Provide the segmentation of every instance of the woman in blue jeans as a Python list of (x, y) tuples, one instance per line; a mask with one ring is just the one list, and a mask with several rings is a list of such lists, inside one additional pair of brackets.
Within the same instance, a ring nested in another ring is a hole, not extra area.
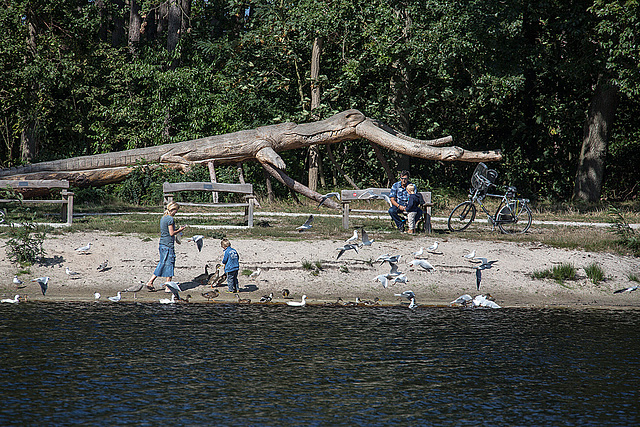
[(154, 282), (157, 277), (166, 277), (168, 282), (172, 280), (174, 274), (175, 258), (174, 243), (176, 235), (184, 230), (186, 225), (176, 229), (175, 224), (174, 217), (180, 207), (177, 203), (172, 202), (168, 204), (160, 223), (160, 234), (159, 248), (160, 260), (152, 276), (146, 284), (147, 289), (151, 291), (155, 291)]

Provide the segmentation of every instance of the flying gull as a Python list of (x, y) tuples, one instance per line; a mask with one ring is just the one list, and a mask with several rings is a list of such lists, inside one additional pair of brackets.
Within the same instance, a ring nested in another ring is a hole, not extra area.
[(179, 301), (180, 297), (179, 292), (181, 292), (182, 291), (180, 287), (178, 282), (172, 281), (167, 281), (169, 282), (165, 282), (166, 289), (168, 289)]
[(321, 200), (317, 207), (319, 207), (329, 198), (334, 197), (340, 200), (340, 194), (336, 192), (331, 192), (321, 196)]
[(303, 225), (300, 226), (296, 228), (299, 232), (310, 229), (312, 226), (313, 219), (313, 215), (310, 215)]
[(345, 243), (342, 247), (335, 249), (340, 251), (338, 254), (336, 259), (339, 259), (343, 254), (345, 252), (348, 250), (354, 250), (357, 254), (358, 252), (357, 245)]
[(621, 289), (614, 291), (614, 294), (626, 292), (632, 292), (638, 289), (639, 285), (634, 285), (636, 286), (633, 286)]
[(388, 283), (389, 281), (386, 275), (382, 274), (377, 276), (372, 280), (374, 281), (378, 281), (382, 284), (383, 288), (387, 288), (388, 287)]
[(481, 271), (483, 270), (492, 268), (493, 263), (497, 262), (497, 260), (488, 261), (487, 258), (474, 258), (480, 260), (480, 264), (476, 268), (475, 266), (476, 272), (476, 280), (477, 290), (479, 290), (482, 278), (482, 274)]
[(398, 276), (397, 276), (393, 279), (392, 284), (396, 284), (401, 283), (406, 284), (408, 281), (408, 279), (406, 275), (402, 274)]
[(306, 305), (306, 301), (305, 301), (307, 297), (306, 295), (303, 295), (301, 301), (287, 301), (287, 305), (292, 306), (297, 306), (299, 307), (304, 306)]
[(190, 238), (186, 240), (195, 242), (199, 252), (202, 250), (203, 244), (203, 240), (204, 236), (202, 235), (195, 235)]
[(394, 294), (394, 296), (403, 297), (408, 299), (415, 298), (415, 295), (413, 291), (411, 290), (407, 290), (409, 291), (405, 291), (399, 294)]
[(43, 297), (46, 293), (48, 288), (48, 282), (50, 278), (48, 277), (42, 277), (34, 279), (30, 280), (33, 282), (37, 282), (40, 286)]
[(376, 240), (374, 239), (369, 239), (368, 235), (364, 229), (364, 228), (361, 229), (362, 239), (362, 243), (359, 245), (360, 247), (365, 246), (371, 246), (371, 244)]

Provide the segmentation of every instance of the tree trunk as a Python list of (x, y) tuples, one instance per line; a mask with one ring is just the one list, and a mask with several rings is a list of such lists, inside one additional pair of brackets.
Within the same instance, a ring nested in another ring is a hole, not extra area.
[(387, 176), (386, 186), (389, 187), (395, 180), (394, 174), (382, 152), (382, 150), (376, 144), (370, 143), (375, 153), (378, 160), (383, 167)]
[(357, 110), (348, 110), (321, 121), (300, 124), (285, 123), (261, 127), (229, 134), (211, 136), (195, 140), (110, 153), (99, 154), (45, 162), (0, 170), (0, 177), (12, 177), (8, 179), (67, 179), (77, 186), (84, 187), (118, 182), (126, 178), (135, 164), (141, 161), (161, 164), (173, 167), (184, 168), (194, 164), (206, 163), (214, 159), (217, 164), (235, 164), (246, 161), (259, 161), (264, 165), (268, 164), (283, 171), (287, 166), (277, 152), (288, 150), (304, 148), (317, 144), (330, 144), (363, 138), (391, 150), (414, 157), (442, 161), (484, 162), (502, 160), (500, 150), (468, 151), (456, 146), (444, 146), (452, 141), (451, 137), (429, 140), (419, 140), (405, 136), (372, 119), (367, 118)]
[(167, 42), (167, 49), (170, 53), (174, 51), (178, 43), (180, 35), (180, 29), (182, 24), (181, 19), (181, 14), (179, 5), (177, 0), (169, 0), (168, 5), (168, 19)]
[[(313, 43), (311, 61), (311, 114), (314, 119), (320, 118), (314, 114), (314, 110), (320, 105), (321, 89), (318, 79), (320, 67), (320, 59), (322, 51), (323, 41), (323, 37), (316, 37)], [(317, 145), (313, 145), (309, 147), (308, 162), (308, 178), (309, 188), (313, 191), (317, 190), (319, 167), (320, 155), (319, 150)]]
[(129, 28), (129, 50), (131, 54), (134, 58), (138, 57), (141, 32), (142, 19), (140, 15), (140, 6), (138, 0), (130, 0)]
[(574, 199), (584, 201), (594, 202), (600, 200), (605, 164), (607, 146), (610, 130), (613, 122), (618, 101), (618, 93), (616, 88), (606, 83), (599, 83), (591, 102), (584, 128), (583, 139), (574, 189)]
[(119, 11), (124, 10), (125, 6), (123, 0), (113, 0), (113, 2), (116, 12), (112, 17), (113, 24), (113, 28), (111, 42), (111, 46), (117, 47), (121, 45), (125, 42), (125, 23), (120, 14)]

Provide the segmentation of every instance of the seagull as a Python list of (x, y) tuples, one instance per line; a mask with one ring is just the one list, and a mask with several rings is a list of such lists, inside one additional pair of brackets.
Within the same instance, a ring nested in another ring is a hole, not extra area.
[(45, 295), (48, 288), (48, 282), (50, 278), (48, 277), (42, 277), (34, 279), (30, 280), (33, 282), (38, 282), (40, 286), (43, 296)]
[(308, 296), (304, 295), (303, 294), (302, 299), (300, 302), (296, 301), (287, 301), (287, 305), (292, 306), (297, 306), (299, 307), (304, 306), (306, 305), (306, 301), (305, 301), (307, 297)]
[(0, 300), (1, 303), (18, 303), (19, 301), (19, 295), (16, 294), (14, 298), (15, 299), (4, 299)]
[(290, 291), (287, 289), (283, 289), (282, 291), (282, 295), (284, 298), (288, 298), (290, 294)]
[(392, 284), (402, 283), (406, 284), (408, 281), (408, 279), (406, 275), (402, 274), (402, 275), (397, 276), (393, 279)]
[(493, 301), (487, 298), (483, 295), (477, 295), (473, 300), (473, 305), (476, 307), (483, 307), (499, 309), (501, 307)]
[(428, 261), (421, 259), (415, 259), (408, 263), (412, 267), (419, 267), (427, 271), (435, 271), (435, 269)]
[(219, 291), (216, 289), (214, 289), (214, 290), (206, 292), (203, 292), (201, 295), (206, 298), (207, 298), (208, 302), (210, 299), (217, 298), (219, 295)]
[(476, 267), (475, 266), (476, 272), (476, 281), (477, 289), (478, 291), (481, 283), (482, 276), (481, 278), (481, 274), (482, 275), (481, 271), (485, 269), (489, 269), (492, 268), (492, 264), (498, 261), (496, 260), (488, 261), (487, 258), (474, 258), (480, 260), (481, 264)]
[(362, 243), (359, 245), (360, 247), (365, 246), (371, 246), (371, 244), (376, 240), (374, 239), (370, 240), (366, 232), (363, 227), (361, 230), (362, 234)]
[(389, 196), (385, 194), (382, 194), (382, 196), (389, 205), (390, 208), (392, 205), (392, 203)]
[(335, 197), (339, 200), (340, 200), (340, 194), (336, 192), (331, 192), (321, 196), (321, 200), (319, 204), (318, 205), (319, 208), (328, 198)]
[(92, 243), (90, 242), (85, 246), (79, 247), (74, 250), (79, 253), (85, 254), (90, 250)]
[(358, 199), (365, 199), (367, 200), (378, 199), (381, 197), (369, 190), (365, 190), (363, 193), (358, 196)]
[(382, 274), (377, 276), (373, 279), (374, 283), (376, 281), (382, 282), (381, 283), (384, 289), (388, 287), (388, 283), (389, 281), (386, 275)]
[(390, 279), (399, 276), (403, 274), (402, 272), (398, 271), (398, 265), (395, 263), (390, 263), (391, 268), (390, 271), (387, 276)]
[(202, 235), (195, 235), (190, 238), (186, 240), (195, 242), (199, 252), (202, 250), (203, 244), (203, 240), (204, 236)]
[(352, 243), (358, 240), (358, 234), (357, 230), (354, 230), (354, 232), (352, 236), (344, 242), (347, 243)]
[(143, 281), (139, 281), (139, 283), (133, 285), (123, 290), (123, 292), (133, 292), (134, 294), (134, 299), (136, 299), (136, 294), (142, 290), (144, 286), (144, 282)]
[(268, 294), (270, 295), (266, 295), (262, 296), (259, 302), (263, 303), (267, 303), (272, 301), (273, 297), (273, 293)]
[(465, 306), (469, 305), (472, 301), (472, 297), (468, 294), (464, 294), (455, 300), (450, 303), (450, 305), (454, 305), (458, 304), (464, 306)]
[(79, 278), (79, 273), (76, 272), (69, 269), (68, 265), (66, 268), (66, 273), (71, 279), (75, 279)]
[(169, 298), (165, 298), (159, 299), (159, 303), (162, 304), (175, 304), (176, 300), (175, 294), (172, 294), (170, 300)]
[(313, 219), (313, 215), (310, 215), (303, 225), (300, 226), (296, 228), (299, 232), (310, 229), (312, 226)]
[(113, 302), (119, 302), (121, 299), (121, 293), (122, 292), (118, 291), (116, 296), (114, 296), (108, 297), (109, 300)]
[(237, 302), (240, 304), (250, 304), (251, 302), (251, 300), (247, 298), (248, 299), (241, 299), (239, 296), (239, 294), (235, 294), (236, 298), (237, 298)]
[(102, 272), (106, 270), (107, 269), (108, 261), (109, 260), (105, 260), (104, 262), (100, 264), (97, 268), (98, 271)]
[(375, 261), (381, 260), (381, 266), (384, 262), (388, 262), (391, 264), (395, 263), (397, 264), (401, 258), (401, 255), (397, 255), (391, 256), (387, 254), (385, 254), (381, 256)]
[(421, 257), (423, 255), (424, 251), (424, 247), (420, 247), (420, 249), (412, 254), (414, 257), (415, 258)]
[(342, 246), (342, 247), (335, 249), (340, 251), (338, 254), (336, 259), (339, 259), (342, 254), (348, 250), (354, 250), (357, 254), (358, 252), (357, 245), (347, 243)]
[(250, 279), (257, 279), (257, 277), (261, 274), (261, 270), (259, 267), (257, 270), (252, 272), (249, 276)]
[(425, 249), (430, 252), (435, 252), (437, 249), (439, 245), (439, 242), (436, 241), (429, 247)]
[(23, 284), (23, 283), (17, 276), (16, 274), (13, 279), (13, 284), (16, 284), (14, 285), (19, 286)]
[(180, 299), (179, 292), (183, 291), (181, 290), (178, 282), (172, 281), (167, 281), (169, 282), (165, 282), (166, 289), (168, 289), (178, 300)]
[(476, 255), (476, 251), (474, 250), (469, 253), (462, 256), (470, 261), (474, 259)]
[(96, 301), (100, 299), (101, 298), (101, 294), (99, 292), (95, 292), (94, 295), (94, 300), (96, 300)]
[(394, 296), (403, 297), (408, 299), (415, 298), (415, 295), (413, 291), (411, 290), (407, 290), (409, 291), (405, 291), (399, 294), (394, 294)]
[(418, 306), (417, 305), (415, 297), (411, 297), (413, 298), (410, 298), (410, 302), (408, 306), (409, 309), (413, 309)]
[(614, 294), (626, 292), (632, 292), (638, 289), (639, 285), (634, 285), (636, 286), (633, 286), (621, 289), (614, 291)]

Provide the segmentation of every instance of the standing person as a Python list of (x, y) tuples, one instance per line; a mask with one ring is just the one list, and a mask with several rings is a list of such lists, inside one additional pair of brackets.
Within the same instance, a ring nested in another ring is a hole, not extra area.
[(175, 261), (175, 255), (174, 246), (175, 236), (186, 228), (186, 225), (176, 229), (175, 224), (174, 217), (179, 209), (179, 205), (175, 202), (170, 202), (167, 206), (163, 216), (160, 221), (160, 233), (159, 248), (160, 260), (153, 274), (147, 283), (146, 286), (149, 291), (155, 291), (154, 282), (157, 277), (166, 277), (168, 282), (173, 280)]
[(224, 252), (222, 263), (224, 266), (224, 270), (227, 275), (228, 292), (233, 293), (239, 292), (238, 276), (239, 268), (239, 256), (237, 251), (231, 247), (230, 241), (225, 238), (221, 240), (221, 246)]
[[(392, 185), (389, 197), (392, 206), (389, 208), (388, 212), (396, 225), (398, 230), (404, 233), (404, 225), (403, 220), (399, 215), (400, 212), (406, 212), (406, 209), (408, 202), (409, 195), (406, 189), (408, 185), (412, 183), (409, 180), (410, 176), (410, 172), (406, 170), (402, 170), (400, 177), (400, 180)], [(415, 190), (417, 193), (417, 188)]]
[(407, 191), (409, 195), (408, 202), (406, 209), (407, 215), (407, 233), (414, 234), (416, 227), (416, 223), (421, 217), (423, 213), (422, 209), (420, 207), (421, 203), (420, 196), (416, 193), (415, 184), (407, 184)]

